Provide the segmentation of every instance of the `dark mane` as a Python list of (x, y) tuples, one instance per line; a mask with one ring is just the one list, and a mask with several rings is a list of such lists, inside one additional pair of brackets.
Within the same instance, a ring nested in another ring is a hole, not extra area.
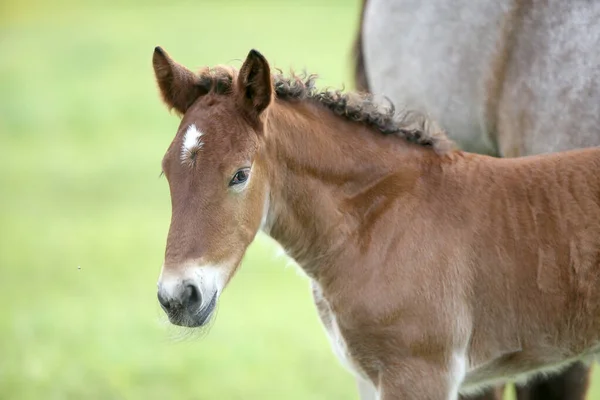
[[(319, 90), (314, 86), (318, 75), (310, 74), (299, 75), (292, 73), (288, 76), (284, 76), (280, 71), (273, 75), (274, 90), (277, 98), (286, 101), (302, 101), (306, 100), (316, 102), (343, 118), (367, 125), (384, 134), (390, 134), (400, 137), (409, 142), (433, 148), (437, 153), (445, 153), (454, 148), (454, 144), (449, 140), (444, 132), (432, 121), (422, 114), (415, 111), (405, 111), (397, 113), (393, 104), (388, 100), (387, 106), (377, 102), (372, 94), (329, 89)], [(206, 90), (221, 94), (230, 93), (238, 71), (230, 67), (218, 67), (202, 70), (199, 75), (199, 82)]]

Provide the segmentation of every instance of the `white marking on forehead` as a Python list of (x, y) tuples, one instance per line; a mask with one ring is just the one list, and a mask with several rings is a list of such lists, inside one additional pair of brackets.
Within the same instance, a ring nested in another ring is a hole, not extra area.
[(192, 159), (194, 154), (200, 149), (202, 148), (204, 144), (201, 139), (204, 133), (198, 130), (195, 124), (191, 124), (187, 129), (184, 136), (181, 152), (181, 161), (186, 162)]

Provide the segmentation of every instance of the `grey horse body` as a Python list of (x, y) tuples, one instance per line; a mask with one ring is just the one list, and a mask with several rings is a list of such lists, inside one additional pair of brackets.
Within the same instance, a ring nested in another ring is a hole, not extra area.
[(509, 156), (550, 152), (580, 147), (600, 145), (600, 15), (600, 2), (578, 0), (568, 1), (557, 0), (524, 2), (512, 0), (477, 1), (457, 0), (369, 0), (364, 13), (362, 40), (367, 80), (372, 92), (386, 95), (396, 104), (419, 109), (438, 121), (461, 146), (471, 151)]

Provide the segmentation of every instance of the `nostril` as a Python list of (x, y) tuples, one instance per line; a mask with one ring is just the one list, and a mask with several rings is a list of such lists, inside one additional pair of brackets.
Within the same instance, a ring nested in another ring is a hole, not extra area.
[(183, 300), (184, 304), (194, 304), (199, 303), (201, 302), (201, 298), (200, 293), (198, 289), (195, 285), (191, 284), (187, 284), (184, 291), (183, 296)]
[(159, 302), (164, 309), (168, 311), (170, 307), (170, 304), (166, 297), (165, 297), (161, 295), (160, 290), (157, 295), (158, 299)]

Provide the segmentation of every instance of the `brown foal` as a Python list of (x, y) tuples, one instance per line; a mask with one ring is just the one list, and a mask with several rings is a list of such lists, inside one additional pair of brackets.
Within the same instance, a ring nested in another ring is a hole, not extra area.
[(535, 373), (555, 371), (577, 359), (590, 359), (598, 350), (600, 335), (600, 295), (597, 290), (600, 279), (600, 148), (502, 160), (457, 150), (438, 128), (416, 114), (395, 115), (393, 109), (380, 107), (370, 96), (314, 89), (314, 77), (272, 75), (266, 59), (252, 50), (239, 71), (226, 67), (207, 68), (196, 74), (173, 61), (161, 48), (155, 49), (153, 63), (160, 91), (167, 105), (182, 115), (181, 125), (161, 164), (169, 183), (172, 202), (172, 218), (158, 292), (159, 301), (174, 324), (195, 327), (207, 324), (220, 295), (239, 265), (246, 250), (260, 229), (274, 238), (311, 278), (316, 306), (338, 356), (360, 378), (363, 398), (424, 400), (455, 400), (460, 393), (472, 393), (507, 379), (523, 379)]

